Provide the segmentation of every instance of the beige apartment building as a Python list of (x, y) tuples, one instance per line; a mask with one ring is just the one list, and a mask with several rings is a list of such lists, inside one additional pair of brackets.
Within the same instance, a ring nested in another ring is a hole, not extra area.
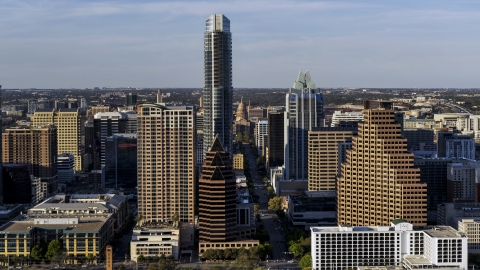
[(353, 128), (337, 127), (321, 127), (313, 131), (308, 131), (308, 191), (332, 191), (336, 190), (336, 179), (338, 172), (339, 143), (351, 141), (353, 134), (357, 132)]
[(81, 129), (80, 108), (72, 109), (62, 109), (57, 110), (53, 109), (37, 109), (32, 117), (32, 125), (35, 126), (55, 125), (57, 128), (57, 138), (58, 154), (69, 153), (74, 155), (75, 163), (75, 171), (82, 171), (83, 168), (82, 163), (82, 155), (80, 146), (81, 142)]
[(40, 181), (47, 184), (47, 192), (46, 196), (56, 194), (58, 185), (57, 180), (57, 131), (56, 127), (51, 125), (33, 128), (23, 127), (6, 129), (2, 136), (2, 163), (26, 164), (30, 174), (40, 179)]
[(137, 176), (138, 186), (138, 211), (142, 218), (142, 222), (167, 222), (173, 220), (174, 215), (178, 215), (180, 222), (194, 223), (195, 189), (194, 175), (195, 169), (195, 147), (194, 112), (192, 107), (181, 106), (169, 107), (159, 104), (140, 104), (138, 114), (138, 142), (137, 146), (138, 166)]
[(337, 220), (338, 224), (357, 226), (388, 226), (392, 220), (403, 219), (416, 226), (425, 226), (427, 214), (426, 184), (420, 182), (420, 169), (414, 167), (413, 154), (407, 152), (407, 139), (401, 137), (401, 131), (400, 124), (396, 124), (394, 111), (385, 109), (365, 109), (364, 114), (364, 123), (359, 123), (358, 134), (352, 138), (352, 150), (347, 150), (346, 162), (342, 164), (341, 169), (342, 174), (338, 179), (338, 194), (337, 203), (338, 213)]

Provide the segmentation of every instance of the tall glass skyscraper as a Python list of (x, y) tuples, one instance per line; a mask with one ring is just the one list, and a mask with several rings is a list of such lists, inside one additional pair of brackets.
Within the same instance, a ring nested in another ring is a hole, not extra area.
[(307, 181), (308, 177), (308, 131), (313, 130), (316, 128), (325, 126), (325, 115), (323, 105), (323, 96), (311, 78), (309, 71), (304, 72), (300, 71), (298, 77), (293, 86), (289, 91), (286, 96), (285, 131), (284, 139), (285, 159), (285, 172), (284, 176), (285, 180)]
[(206, 22), (206, 31), (204, 35), (204, 87), (203, 91), (204, 113), (204, 153), (208, 152), (211, 147), (216, 135), (228, 153), (232, 148), (232, 123), (233, 119), (232, 102), (233, 89), (232, 84), (232, 45), (229, 19), (221, 14), (214, 14), (209, 17)]

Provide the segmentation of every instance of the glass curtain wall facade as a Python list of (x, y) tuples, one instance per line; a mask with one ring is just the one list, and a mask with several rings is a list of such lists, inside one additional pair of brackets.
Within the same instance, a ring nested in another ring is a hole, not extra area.
[(204, 88), (203, 92), (204, 112), (204, 154), (212, 146), (215, 136), (219, 138), (226, 151), (230, 153), (232, 146), (232, 123), (233, 119), (232, 102), (232, 45), (229, 19), (221, 14), (214, 14), (209, 17), (206, 22), (206, 31), (204, 35)]

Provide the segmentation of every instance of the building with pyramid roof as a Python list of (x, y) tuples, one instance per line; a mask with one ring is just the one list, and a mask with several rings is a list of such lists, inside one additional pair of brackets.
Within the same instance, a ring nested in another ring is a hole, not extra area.
[(247, 248), (259, 245), (257, 240), (250, 240), (246, 235), (254, 234), (255, 230), (248, 227), (247, 229), (241, 227), (237, 221), (237, 214), (240, 213), (237, 208), (238, 202), (237, 198), (236, 181), (232, 165), (232, 161), (228, 152), (226, 152), (218, 137), (216, 137), (210, 149), (206, 154), (199, 181), (199, 188), (198, 192), (199, 200), (199, 217), (198, 221), (199, 231), (199, 251), (201, 255), (205, 250), (213, 248), (218, 249), (246, 247)]

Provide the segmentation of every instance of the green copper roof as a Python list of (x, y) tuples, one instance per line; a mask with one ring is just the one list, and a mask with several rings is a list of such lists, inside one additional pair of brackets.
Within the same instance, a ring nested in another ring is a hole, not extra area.
[(316, 89), (316, 87), (315, 83), (312, 79), (309, 71), (307, 70), (304, 74), (301, 69), (298, 76), (298, 77), (294, 84), (293, 88), (295, 89), (302, 90), (306, 88), (312, 89)]
[(396, 225), (400, 223), (407, 223), (409, 222), (403, 219), (396, 219), (390, 222), (395, 225)]

